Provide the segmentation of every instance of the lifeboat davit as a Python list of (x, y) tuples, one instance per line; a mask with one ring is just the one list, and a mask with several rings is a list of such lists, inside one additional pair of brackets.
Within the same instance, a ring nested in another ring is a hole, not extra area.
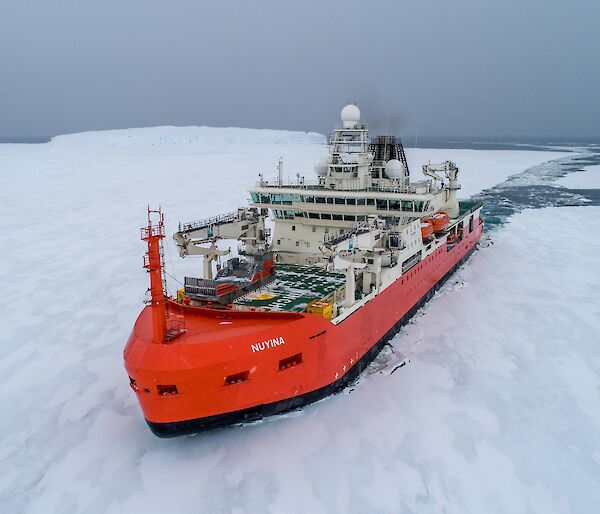
[(441, 232), (447, 229), (449, 225), (450, 219), (447, 213), (441, 212), (433, 215), (428, 221), (430, 221), (432, 225), (434, 233)]
[(421, 227), (422, 239), (426, 239), (430, 238), (433, 234), (434, 230), (432, 224), (429, 220), (425, 220), (421, 222)]

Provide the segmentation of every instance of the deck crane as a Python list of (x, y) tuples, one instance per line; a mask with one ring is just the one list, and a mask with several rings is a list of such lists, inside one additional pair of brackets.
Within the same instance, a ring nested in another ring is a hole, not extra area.
[(457, 192), (461, 187), (458, 181), (458, 174), (459, 170), (455, 163), (451, 161), (444, 161), (443, 163), (437, 164), (426, 164), (422, 166), (423, 174), (434, 179), (434, 183), (441, 186), (444, 182), (444, 177), (441, 176), (442, 172), (448, 180), (447, 192), (447, 196), (446, 200), (448, 205), (446, 209), (451, 218), (457, 217), (459, 213), (457, 197), (456, 198)]
[(270, 231), (265, 226), (265, 220), (267, 213), (264, 209), (250, 208), (240, 208), (233, 212), (194, 222), (180, 224), (178, 230), (173, 237), (178, 247), (180, 256), (184, 257), (194, 255), (204, 256), (203, 263), (204, 279), (213, 279), (212, 266), (212, 261), (216, 260), (219, 256), (228, 255), (231, 250), (220, 250), (217, 246), (217, 240), (240, 240), (244, 247), (240, 249), (245, 255), (252, 256), (266, 252)]

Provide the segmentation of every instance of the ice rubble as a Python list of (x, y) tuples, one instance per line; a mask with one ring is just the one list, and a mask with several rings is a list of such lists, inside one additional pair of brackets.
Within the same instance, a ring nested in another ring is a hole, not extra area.
[[(4, 210), (0, 278), (5, 294), (1, 297), (0, 370), (0, 500), (3, 512), (48, 513), (91, 512), (402, 512), (589, 512), (600, 503), (600, 368), (598, 290), (599, 243), (588, 235), (600, 231), (600, 207), (549, 209), (519, 213), (494, 238), (494, 244), (482, 248), (399, 336), (371, 370), (352, 389), (297, 412), (258, 423), (175, 440), (157, 440), (145, 426), (122, 365), (122, 350), (148, 283), (140, 265), (144, 246), (138, 239), (147, 203), (164, 206), (170, 233), (178, 223), (233, 208), (242, 203), (257, 171), (274, 174), (276, 159), (283, 154), (289, 174), (309, 169), (326, 150), (321, 144), (189, 144), (83, 145), (64, 142), (41, 145), (0, 145), (0, 204)], [(409, 150), (409, 158), (418, 161), (452, 159), (480, 174), (462, 173), (463, 192), (480, 188), (557, 154), (515, 151)], [(198, 260), (179, 260), (169, 238), (166, 252), (168, 269), (177, 276), (199, 272)], [(586, 231), (572, 229), (585, 218)], [(485, 177), (485, 170), (494, 170), (494, 180)]]

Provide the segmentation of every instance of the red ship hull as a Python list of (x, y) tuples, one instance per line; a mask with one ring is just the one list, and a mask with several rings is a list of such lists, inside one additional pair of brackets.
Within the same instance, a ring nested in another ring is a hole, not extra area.
[(171, 304), (177, 310), (181, 309), (186, 325), (186, 333), (176, 338), (169, 344), (157, 344), (152, 337), (152, 307), (146, 307), (139, 316), (125, 349), (125, 365), (147, 422), (153, 432), (160, 437), (169, 437), (257, 419), (305, 405), (338, 391), (358, 376), (391, 338), (469, 256), (483, 233), (481, 221), (451, 249), (445, 244), (341, 322), (334, 324), (320, 316), (306, 313), (262, 312), (205, 309)]

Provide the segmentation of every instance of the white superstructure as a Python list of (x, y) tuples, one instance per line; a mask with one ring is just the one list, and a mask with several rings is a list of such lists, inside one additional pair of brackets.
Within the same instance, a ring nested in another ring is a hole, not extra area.
[(253, 205), (262, 209), (271, 209), (275, 221), (272, 242), (276, 262), (294, 264), (315, 264), (323, 262), (322, 246), (329, 240), (367, 226), (370, 215), (384, 222), (387, 234), (404, 233), (408, 226), (419, 226), (419, 219), (443, 210), (453, 219), (460, 215), (456, 192), (460, 187), (457, 181), (458, 167), (449, 161), (439, 165), (426, 165), (422, 167), (426, 178), (418, 182), (411, 182), (406, 158), (401, 143), (392, 136), (382, 136), (370, 139), (366, 124), (360, 122), (360, 111), (356, 105), (350, 104), (341, 109), (342, 127), (334, 129), (329, 142), (329, 158), (315, 163), (316, 180), (310, 181), (299, 175), (296, 183), (284, 183), (280, 172), (274, 184), (261, 178), (250, 191)]

